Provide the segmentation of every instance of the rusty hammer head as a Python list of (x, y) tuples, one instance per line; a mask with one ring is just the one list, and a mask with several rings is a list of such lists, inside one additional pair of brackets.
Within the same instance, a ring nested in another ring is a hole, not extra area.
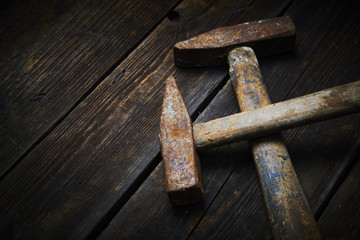
[(161, 147), (165, 173), (166, 183), (166, 187), (169, 198), (174, 205), (184, 205), (198, 202), (203, 199), (203, 190), (200, 165), (195, 149), (192, 127), (192, 123), (184, 102), (174, 79), (171, 75), (167, 80), (164, 94), (164, 98), (161, 117), (160, 132)]
[[(169, 198), (174, 205), (184, 205), (198, 202), (203, 199), (203, 189), (200, 165), (195, 149), (191, 120), (179, 91), (173, 77), (168, 77), (166, 84), (161, 118), (160, 131), (160, 136), (163, 160), (166, 180), (166, 187)], [(235, 26), (216, 29), (185, 41), (176, 44), (174, 47), (175, 65), (180, 66), (213, 66), (227, 64), (226, 57), (232, 49), (244, 45), (253, 47), (260, 56), (264, 56), (281, 52), (293, 49), (295, 41), (295, 29), (294, 25), (289, 17), (282, 17), (241, 24)]]
[(215, 29), (178, 43), (173, 47), (175, 65), (182, 67), (217, 66), (227, 64), (227, 57), (229, 52), (233, 49), (242, 46), (251, 47), (255, 52), (257, 57), (267, 56), (291, 50), (295, 47), (296, 31), (295, 26), (290, 17), (286, 16), (284, 17), (274, 18), (263, 20), (244, 23), (237, 25)]

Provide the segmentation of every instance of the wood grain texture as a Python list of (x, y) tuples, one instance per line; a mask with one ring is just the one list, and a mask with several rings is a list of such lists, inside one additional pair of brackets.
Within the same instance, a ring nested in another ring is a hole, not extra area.
[(135, 46), (162, 20), (177, 1), (152, 1), (148, 3), (143, 1), (60, 1), (33, 1), (24, 3), (14, 2), (1, 17), (5, 18), (0, 30), (2, 38), (0, 49), (1, 58), (0, 63), (0, 73), (2, 77), (0, 84), (0, 142), (0, 176), (29, 149), (29, 148), (55, 125), (85, 96), (101, 81), (104, 75)]
[[(100, 239), (108, 239), (112, 237), (124, 238), (163, 239), (186, 239), (190, 233), (190, 239), (271, 239), (272, 235), (256, 174), (252, 161), (248, 145), (244, 142), (206, 151), (200, 154), (204, 181), (205, 197), (204, 203), (184, 208), (174, 208), (167, 199), (164, 189), (165, 185), (162, 164), (158, 166), (119, 212), (106, 230), (100, 235)], [(310, 197), (310, 205), (315, 212), (320, 212), (324, 200), (328, 195), (331, 188), (346, 165), (343, 158), (354, 144), (357, 137), (355, 129), (360, 129), (356, 115), (311, 126), (299, 128), (283, 134), (301, 183), (307, 196)], [(347, 2), (331, 1), (319, 1), (314, 6), (314, 1), (295, 1), (285, 14), (290, 14), (293, 19), (298, 30), (297, 49), (295, 53), (276, 56), (266, 59), (259, 59), (261, 68), (272, 99), (277, 101), (285, 99), (295, 83), (306, 69), (311, 65), (311, 57), (330, 29), (332, 34), (336, 34), (339, 30), (337, 25), (351, 20), (346, 12), (351, 6), (342, 11), (337, 11), (345, 6)], [(231, 85), (228, 83), (200, 117), (201, 122), (210, 120), (237, 112), (238, 107)], [(305, 79), (301, 79), (289, 98), (299, 96), (294, 93), (301, 91), (302, 95), (356, 80), (347, 78), (351, 72), (346, 70), (347, 64), (343, 63), (336, 68), (341, 72), (346, 71), (343, 79), (333, 75), (327, 87), (317, 86), (308, 89), (300, 87)], [(314, 64), (320, 54), (324, 57), (333, 49), (327, 49), (328, 44), (324, 44), (314, 57)], [(270, 9), (274, 5), (266, 5), (259, 3), (257, 11)], [(343, 49), (353, 40), (348, 40), (338, 46)], [(251, 9), (258, 5), (256, 1), (244, 14), (250, 14)], [(341, 31), (355, 33), (354, 29), (346, 28)], [(318, 78), (311, 77), (310, 81), (316, 85)], [(332, 139), (328, 146), (322, 139)], [(324, 73), (320, 67), (318, 77), (328, 73)], [(333, 84), (334, 79), (342, 80)], [(316, 68), (312, 68), (312, 74), (316, 72)], [(327, 125), (331, 128), (331, 132), (327, 129)], [(317, 13), (322, 8), (322, 14)], [(326, 62), (322, 61), (324, 67)]]

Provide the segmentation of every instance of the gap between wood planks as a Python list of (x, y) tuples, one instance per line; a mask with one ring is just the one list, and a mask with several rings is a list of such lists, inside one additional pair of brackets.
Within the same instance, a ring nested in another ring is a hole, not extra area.
[(349, 174), (351, 170), (354, 166), (356, 162), (356, 161), (360, 161), (360, 159), (357, 158), (360, 154), (360, 139), (353, 148), (345, 162), (347, 162), (346, 166), (345, 166), (343, 171), (340, 174), (334, 183), (333, 183), (328, 195), (326, 195), (323, 201), (318, 209), (314, 214), (315, 220), (318, 221), (326, 209), (332, 199), (336, 193), (340, 188)]
[[(179, 0), (174, 6), (163, 18), (159, 19), (157, 23), (144, 34), (142, 38), (141, 38), (119, 59), (93, 84), (93, 86), (88, 89), (73, 105), (67, 112), (63, 115), (48, 129), (14, 162), (0, 177), (0, 181), (2, 181), (21, 161), (40, 143), (59, 125), (60, 125), (67, 116), (85, 99), (89, 96), (108, 75), (115, 70), (118, 65), (125, 59), (129, 56), (132, 51), (137, 48), (142, 41), (147, 38), (160, 23), (167, 17), (171, 22), (175, 21), (175, 22), (179, 20), (179, 16), (177, 12), (173, 10), (184, 0)], [(119, 80), (120, 76), (113, 82), (115, 83)], [(127, 71), (123, 70), (122, 75)]]

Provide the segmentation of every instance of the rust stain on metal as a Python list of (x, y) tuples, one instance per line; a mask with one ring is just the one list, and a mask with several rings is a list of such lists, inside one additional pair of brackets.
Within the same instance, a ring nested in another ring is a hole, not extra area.
[(226, 57), (230, 51), (234, 48), (242, 46), (247, 46), (252, 47), (258, 56), (265, 56), (290, 50), (294, 48), (295, 44), (296, 29), (294, 24), (289, 16), (275, 18), (245, 23), (233, 26), (219, 28), (202, 34), (182, 42), (175, 44), (174, 49), (174, 53), (175, 65), (184, 67), (203, 66), (213, 66), (222, 65), (227, 64)]
[(160, 129), (160, 136), (162, 152), (166, 181), (166, 187), (169, 198), (174, 205), (183, 205), (195, 203), (201, 201), (203, 198), (203, 188), (201, 176), (200, 165), (195, 149), (193, 137), (192, 126), (191, 120), (180, 93), (176, 85), (175, 80), (171, 75), (167, 80), (164, 95), (164, 99), (162, 109)]

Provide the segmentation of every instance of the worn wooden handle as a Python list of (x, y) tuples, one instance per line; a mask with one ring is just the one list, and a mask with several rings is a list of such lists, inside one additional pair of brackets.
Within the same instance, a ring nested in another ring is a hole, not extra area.
[(355, 82), (339, 86), (282, 102), (265, 106), (254, 110), (243, 112), (203, 123), (193, 125), (195, 145), (198, 148), (214, 147), (241, 140), (263, 136), (283, 130), (296, 127), (303, 125), (358, 112), (360, 111), (360, 81)]
[[(274, 236), (277, 239), (320, 239), (321, 237), (311, 210), (300, 185), (281, 135), (279, 133), (274, 135), (251, 140), (253, 154), (267, 209)], [(235, 49), (231, 51), (228, 58), (230, 67), (230, 75), (241, 111), (249, 111), (270, 104), (270, 99), (262, 81), (262, 77), (255, 54), (251, 48), (244, 47)]]

